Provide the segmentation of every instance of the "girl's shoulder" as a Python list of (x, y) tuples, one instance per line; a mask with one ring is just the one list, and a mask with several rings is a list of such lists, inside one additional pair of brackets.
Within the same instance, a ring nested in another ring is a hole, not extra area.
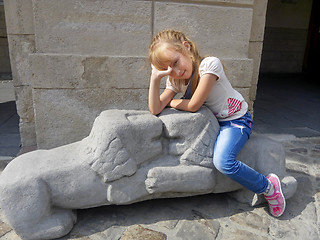
[(213, 56), (210, 56), (206, 57), (201, 61), (200, 66), (202, 65), (213, 64), (221, 64), (221, 62), (219, 58)]
[(222, 64), (219, 58), (210, 56), (211, 57), (205, 57), (201, 62), (199, 68), (199, 72), (214, 71), (214, 72), (217, 71), (224, 69), (223, 68)]

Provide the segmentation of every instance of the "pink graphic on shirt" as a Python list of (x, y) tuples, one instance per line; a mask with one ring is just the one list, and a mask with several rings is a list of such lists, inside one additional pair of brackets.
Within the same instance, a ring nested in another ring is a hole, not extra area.
[(230, 98), (226, 101), (228, 101), (228, 114), (229, 116), (233, 114), (241, 109), (241, 101), (237, 99), (233, 98)]

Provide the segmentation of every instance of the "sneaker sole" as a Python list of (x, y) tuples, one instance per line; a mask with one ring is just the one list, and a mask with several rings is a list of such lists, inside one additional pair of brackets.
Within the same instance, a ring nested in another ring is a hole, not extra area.
[(283, 211), (280, 215), (276, 216), (271, 213), (273, 215), (271, 216), (277, 217), (281, 217), (279, 216), (283, 215), (284, 212), (286, 207), (286, 200), (284, 195), (282, 191), (281, 182), (277, 175), (275, 174), (270, 174), (268, 175), (274, 177), (278, 180), (279, 184), (279, 188), (281, 195), (282, 196), (284, 200), (284, 204)]

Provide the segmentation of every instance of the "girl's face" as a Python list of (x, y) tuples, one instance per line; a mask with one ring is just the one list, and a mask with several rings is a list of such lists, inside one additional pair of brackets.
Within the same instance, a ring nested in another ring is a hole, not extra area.
[[(163, 65), (167, 67), (168, 70), (169, 65), (172, 69), (172, 71), (169, 76), (174, 79), (178, 79), (182, 80), (191, 78), (193, 70), (193, 65), (191, 57), (187, 54), (182, 53), (172, 48), (164, 47), (163, 50), (163, 55), (166, 60)], [(189, 51), (188, 47), (186, 50)]]

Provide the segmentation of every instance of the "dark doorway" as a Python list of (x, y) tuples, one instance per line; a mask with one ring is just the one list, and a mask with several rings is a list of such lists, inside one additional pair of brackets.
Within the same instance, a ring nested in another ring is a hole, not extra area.
[(287, 134), (293, 135), (297, 137), (320, 137), (319, 111), (320, 107), (320, 78), (314, 74), (320, 67), (319, 61), (320, 53), (320, 0), (308, 0), (289, 1), (269, 0), (267, 14), (267, 19), (263, 50), (256, 99), (254, 103), (254, 131), (260, 133)]
[[(304, 60), (303, 69), (304, 72), (308, 73), (308, 75), (313, 76), (319, 70), (320, 66), (320, 62), (319, 58), (320, 54), (320, 1), (318, 0), (313, 0), (313, 3), (311, 13), (309, 26), (308, 37), (306, 48), (305, 56)], [(315, 76), (314, 81), (317, 81), (320, 85), (320, 78)]]

